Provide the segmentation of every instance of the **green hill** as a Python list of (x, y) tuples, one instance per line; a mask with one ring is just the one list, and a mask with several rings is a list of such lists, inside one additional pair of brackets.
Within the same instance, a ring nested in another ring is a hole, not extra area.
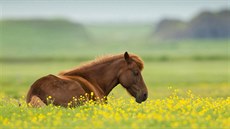
[(82, 42), (86, 43), (89, 39), (87, 32), (84, 26), (78, 23), (74, 23), (64, 20), (50, 20), (35, 19), (31, 20), (6, 20), (0, 21), (1, 39), (1, 57), (27, 57), (32, 55), (35, 56), (39, 56), (46, 55), (48, 52), (51, 56), (61, 51), (67, 47), (69, 48), (79, 46)]

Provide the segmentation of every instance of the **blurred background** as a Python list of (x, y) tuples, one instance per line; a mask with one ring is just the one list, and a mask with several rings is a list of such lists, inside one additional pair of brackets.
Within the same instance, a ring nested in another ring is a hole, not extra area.
[[(25, 96), (31, 84), (37, 79), (48, 74), (56, 74), (63, 70), (71, 68), (102, 55), (123, 53), (126, 51), (139, 55), (145, 62), (145, 68), (143, 72), (144, 79), (149, 89), (149, 94), (150, 98), (161, 98), (169, 95), (171, 87), (183, 91), (190, 89), (199, 96), (224, 97), (230, 96), (230, 86), (229, 82), (230, 76), (229, 64), (230, 26), (230, 2), (227, 0), (195, 0), (191, 1), (187, 0), (143, 0), (141, 1), (135, 0), (32, 0), (0, 0), (0, 95), (3, 95), (17, 98), (23, 96)], [(111, 95), (116, 96), (121, 96), (129, 98), (125, 90), (121, 86), (117, 86)]]

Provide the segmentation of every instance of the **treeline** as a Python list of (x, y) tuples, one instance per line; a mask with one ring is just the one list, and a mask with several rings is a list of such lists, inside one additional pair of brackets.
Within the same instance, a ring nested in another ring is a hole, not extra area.
[(155, 37), (162, 39), (201, 39), (216, 38), (214, 39), (221, 38), (230, 38), (230, 10), (221, 10), (223, 11), (216, 12), (212, 12), (206, 11), (202, 12), (190, 20), (191, 21), (186, 22), (176, 19), (164, 19), (159, 22), (156, 27), (154, 34)]

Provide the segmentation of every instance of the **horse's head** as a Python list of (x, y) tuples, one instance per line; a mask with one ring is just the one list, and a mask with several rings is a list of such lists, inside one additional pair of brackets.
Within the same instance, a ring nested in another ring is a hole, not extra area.
[(144, 81), (141, 74), (141, 69), (140, 67), (134, 59), (132, 59), (127, 52), (125, 52), (124, 57), (125, 63), (124, 67), (121, 70), (119, 76), (119, 82), (132, 96), (136, 98), (136, 102), (139, 103), (140, 103), (146, 100), (148, 96), (148, 91)]

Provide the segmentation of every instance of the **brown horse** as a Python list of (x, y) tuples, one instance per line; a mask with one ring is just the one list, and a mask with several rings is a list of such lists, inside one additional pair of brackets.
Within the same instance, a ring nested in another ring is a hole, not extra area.
[(50, 75), (45, 76), (37, 80), (31, 87), (27, 95), (27, 103), (33, 107), (40, 107), (49, 104), (48, 100), (47, 98), (51, 99), (53, 104), (63, 106), (65, 107), (70, 106), (77, 106), (72, 104), (73, 100), (79, 100), (79, 97), (86, 96), (89, 101), (90, 98), (94, 100), (106, 98), (113, 88), (119, 84), (120, 84), (135, 98), (137, 103), (140, 103), (146, 100), (148, 95), (148, 91), (141, 74), (141, 70), (143, 69), (143, 62), (138, 56), (126, 53), (117, 55), (103, 57), (94, 61), (79, 67), (69, 70), (60, 73), (58, 76)]

